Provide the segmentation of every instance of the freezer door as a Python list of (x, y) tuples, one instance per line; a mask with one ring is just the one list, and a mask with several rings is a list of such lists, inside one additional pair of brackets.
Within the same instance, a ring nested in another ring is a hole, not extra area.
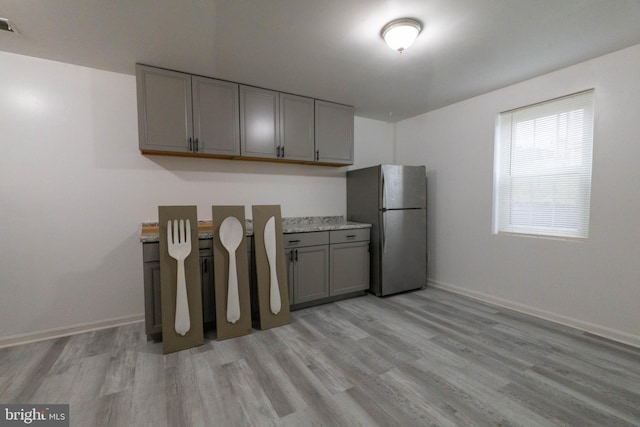
[(381, 200), (381, 205), (382, 209), (426, 208), (426, 166), (381, 165), (382, 170), (380, 174)]
[(408, 290), (420, 288), (426, 286), (426, 209), (410, 209), (408, 210), (394, 210), (382, 212), (381, 231), (381, 241), (380, 254), (381, 266), (380, 271), (381, 277), (380, 292), (373, 291), (380, 295), (387, 295)]

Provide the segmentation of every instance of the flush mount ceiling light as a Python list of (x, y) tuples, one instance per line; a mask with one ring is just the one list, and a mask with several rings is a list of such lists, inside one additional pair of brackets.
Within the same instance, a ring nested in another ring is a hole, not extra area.
[(16, 32), (15, 28), (12, 25), (9, 21), (8, 19), (0, 17), (0, 30), (2, 30), (12, 32)]
[(410, 18), (402, 18), (390, 22), (383, 27), (381, 33), (382, 37), (390, 48), (401, 53), (407, 48), (412, 45), (422, 29), (422, 25), (418, 20)]

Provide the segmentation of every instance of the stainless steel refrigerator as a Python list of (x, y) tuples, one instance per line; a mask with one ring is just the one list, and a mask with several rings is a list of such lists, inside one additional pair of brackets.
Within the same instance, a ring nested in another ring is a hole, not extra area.
[(371, 223), (371, 293), (382, 296), (425, 287), (427, 279), (427, 258), (426, 239), (427, 233), (426, 196), (426, 167), (422, 166), (380, 165), (347, 172), (347, 220)]

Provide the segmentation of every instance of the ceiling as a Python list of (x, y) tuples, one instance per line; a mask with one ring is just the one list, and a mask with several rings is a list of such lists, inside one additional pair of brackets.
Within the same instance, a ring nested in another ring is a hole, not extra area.
[[(8, 18), (20, 33), (0, 32), (0, 50), (134, 75), (134, 64), (138, 62), (353, 105), (358, 116), (395, 122), (592, 58), (640, 43), (640, 0), (193, 0), (187, 1), (165, 0), (0, 0), (0, 17)], [(402, 54), (390, 50), (380, 38), (380, 30), (388, 21), (401, 17), (414, 17), (424, 22), (424, 28), (416, 43)]]

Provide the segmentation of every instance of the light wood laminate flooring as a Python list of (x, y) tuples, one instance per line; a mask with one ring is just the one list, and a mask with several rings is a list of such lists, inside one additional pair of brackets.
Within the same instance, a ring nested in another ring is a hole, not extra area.
[(220, 342), (209, 332), (203, 346), (164, 356), (161, 343), (147, 342), (142, 324), (130, 325), (0, 350), (0, 403), (70, 403), (71, 426), (432, 426), (640, 426), (640, 350), (562, 326), (437, 289), (427, 289), (385, 298), (367, 296), (293, 312), (290, 325)]

